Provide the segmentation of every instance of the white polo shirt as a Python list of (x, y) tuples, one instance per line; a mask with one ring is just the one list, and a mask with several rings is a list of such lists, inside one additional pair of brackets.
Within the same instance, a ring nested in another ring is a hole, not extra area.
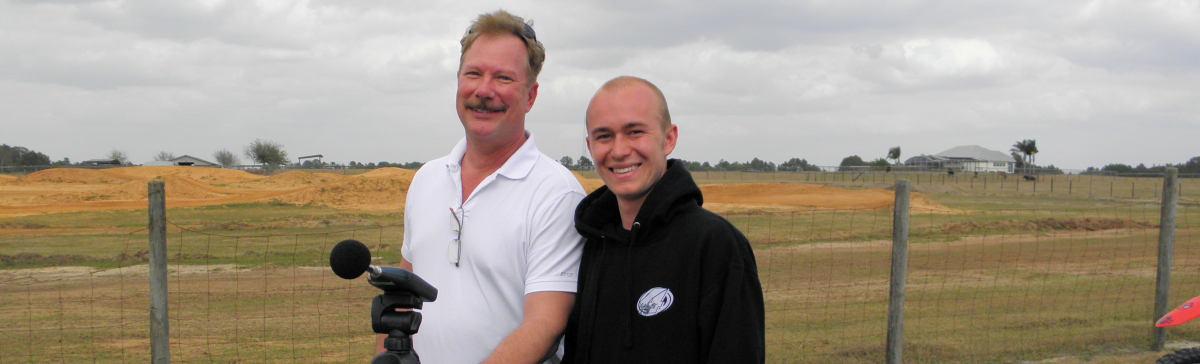
[[(426, 163), (416, 174), (409, 188), (405, 207), (403, 257), (413, 265), (413, 271), (440, 291), (436, 300), (425, 304), (422, 311), (423, 322), (414, 338), (416, 351), (424, 363), (477, 363), (485, 359), (500, 342), (519, 326), (523, 316), (524, 296), (530, 293), (548, 291), (575, 292), (583, 238), (575, 231), (573, 219), (575, 208), (585, 195), (580, 183), (565, 167), (537, 150), (532, 133), (527, 132), (528, 139), (499, 170), (484, 179), (466, 201), (462, 203), (461, 162), (466, 146), (466, 138), (462, 139), (448, 156)], [(452, 209), (463, 209), (460, 264), (456, 267), (448, 259), (448, 249), (458, 227)]]

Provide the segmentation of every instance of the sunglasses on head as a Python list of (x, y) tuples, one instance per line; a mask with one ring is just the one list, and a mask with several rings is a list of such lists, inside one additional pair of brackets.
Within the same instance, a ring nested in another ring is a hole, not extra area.
[[(523, 23), (524, 29), (519, 33), (515, 31), (512, 33), (524, 39), (522, 40), (528, 40), (537, 41), (535, 32), (531, 26), (527, 23)], [(474, 31), (473, 26), (468, 28), (467, 35), (472, 34)]]

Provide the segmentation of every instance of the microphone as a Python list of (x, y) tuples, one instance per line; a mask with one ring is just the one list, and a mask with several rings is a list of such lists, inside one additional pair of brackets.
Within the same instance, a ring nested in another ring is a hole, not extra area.
[(332, 250), (330, 256), (330, 267), (337, 276), (347, 280), (351, 280), (360, 276), (369, 269), (371, 256), (369, 250), (366, 245), (358, 241), (349, 239), (338, 243)]
[(344, 279), (354, 279), (360, 276), (365, 272), (369, 274), (368, 280), (370, 284), (386, 292), (402, 292), (414, 294), (423, 301), (428, 302), (436, 300), (438, 290), (415, 274), (406, 270), (395, 268), (370, 265), (371, 258), (369, 249), (361, 242), (351, 239), (340, 241), (333, 249), (330, 255), (330, 265), (335, 274)]

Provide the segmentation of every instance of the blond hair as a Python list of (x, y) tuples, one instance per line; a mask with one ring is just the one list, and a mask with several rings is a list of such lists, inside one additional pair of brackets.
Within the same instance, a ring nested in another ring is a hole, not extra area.
[(655, 95), (659, 106), (659, 112), (660, 126), (665, 132), (672, 123), (665, 97), (661, 90), (654, 84), (644, 79), (632, 76), (619, 76), (603, 84), (598, 92), (609, 92), (637, 85), (643, 85), (648, 87)]
[(532, 21), (526, 22), (523, 18), (510, 14), (502, 9), (492, 13), (481, 14), (470, 26), (460, 42), (462, 53), (460, 57), (460, 68), (466, 52), (480, 34), (512, 34), (521, 39), (526, 46), (528, 60), (527, 69), (527, 87), (535, 82), (540, 72), (545, 59), (545, 50), (543, 46), (537, 39), (532, 27)]

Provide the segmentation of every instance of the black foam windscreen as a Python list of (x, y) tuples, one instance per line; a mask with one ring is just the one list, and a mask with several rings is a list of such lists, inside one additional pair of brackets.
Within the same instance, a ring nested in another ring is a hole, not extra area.
[(349, 239), (339, 242), (332, 250), (330, 256), (330, 267), (336, 275), (344, 279), (354, 279), (360, 276), (368, 269), (371, 259), (370, 251), (364, 244), (355, 240)]

